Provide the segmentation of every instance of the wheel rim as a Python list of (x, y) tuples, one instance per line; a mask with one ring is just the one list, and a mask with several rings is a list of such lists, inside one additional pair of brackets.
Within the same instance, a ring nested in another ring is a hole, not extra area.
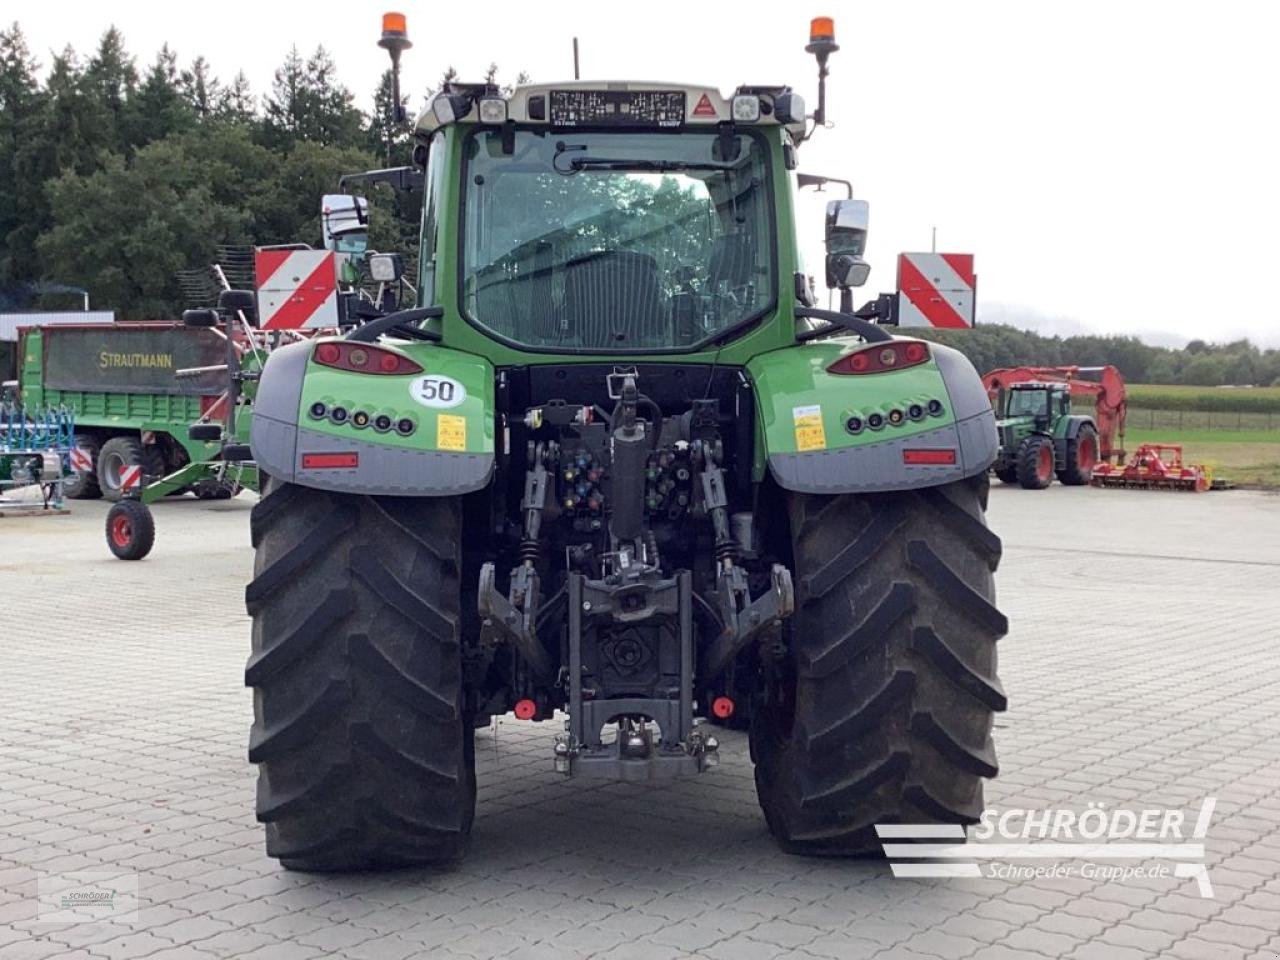
[(130, 546), (132, 540), (132, 528), (128, 517), (121, 513), (112, 519), (110, 532), (114, 544), (122, 548)]
[(102, 464), (102, 475), (111, 489), (119, 489), (121, 482), (121, 476), (124, 464), (121, 455), (112, 452), (104, 458)]
[(1052, 451), (1048, 444), (1042, 444), (1038, 450), (1037, 473), (1038, 479), (1042, 482), (1047, 481), (1052, 473), (1053, 463)]
[(1081, 471), (1091, 471), (1096, 463), (1097, 455), (1096, 438), (1091, 435), (1083, 437), (1078, 446), (1077, 455), (1078, 466)]

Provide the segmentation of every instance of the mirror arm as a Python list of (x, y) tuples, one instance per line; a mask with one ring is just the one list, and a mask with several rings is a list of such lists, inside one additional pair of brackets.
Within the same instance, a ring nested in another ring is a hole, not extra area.
[(411, 166), (400, 166), (356, 173), (344, 174), (339, 178), (338, 189), (343, 191), (350, 184), (366, 184), (389, 183), (396, 191), (411, 192), (422, 190), (425, 178), (424, 170)]
[(443, 316), (443, 307), (433, 306), (398, 311), (367, 322), (348, 333), (344, 339), (357, 342), (373, 342), (379, 335), (389, 332), (394, 328), (403, 326), (414, 332), (409, 335), (419, 339), (439, 341), (441, 336), (433, 331), (421, 330), (411, 325), (426, 319), (439, 318)]
[(844, 186), (847, 192), (847, 199), (852, 199), (854, 194), (851, 181), (844, 179), (815, 174), (797, 173), (798, 188), (802, 189), (812, 186), (820, 192), (825, 184), (832, 183)]
[(816, 308), (796, 307), (793, 314), (798, 318), (825, 320), (829, 322), (827, 326), (798, 333), (795, 338), (799, 342), (805, 342), (845, 330), (853, 333), (870, 342), (889, 342), (894, 339), (892, 335), (869, 320), (884, 316), (882, 303), (890, 294), (869, 302), (855, 312), (831, 311)]

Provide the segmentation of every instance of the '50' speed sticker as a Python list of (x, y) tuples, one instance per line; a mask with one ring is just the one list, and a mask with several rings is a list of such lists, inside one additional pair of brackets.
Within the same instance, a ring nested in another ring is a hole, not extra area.
[(410, 395), (418, 403), (429, 408), (451, 408), (460, 405), (467, 398), (466, 389), (462, 384), (450, 377), (438, 375), (426, 375), (414, 379), (409, 386)]

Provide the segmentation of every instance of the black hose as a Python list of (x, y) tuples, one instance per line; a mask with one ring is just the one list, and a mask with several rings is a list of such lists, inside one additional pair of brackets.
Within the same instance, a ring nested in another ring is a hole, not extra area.
[(889, 342), (893, 340), (893, 336), (880, 327), (852, 313), (825, 310), (806, 307), (795, 307), (794, 314), (799, 318), (825, 320), (829, 322), (829, 326), (804, 332), (796, 336), (799, 341), (809, 340), (845, 329), (857, 334), (869, 342)]
[[(357, 342), (372, 342), (380, 335), (398, 327), (417, 323), (426, 319), (443, 317), (443, 308), (439, 306), (415, 308), (395, 312), (367, 322), (347, 334), (345, 339)], [(439, 335), (433, 332), (409, 327), (423, 339), (440, 340)]]

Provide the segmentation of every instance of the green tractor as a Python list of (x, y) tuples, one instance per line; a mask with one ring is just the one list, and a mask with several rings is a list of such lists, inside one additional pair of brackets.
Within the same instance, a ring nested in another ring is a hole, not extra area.
[[(416, 123), (415, 170), (424, 190), (420, 260), (402, 308), (330, 337), (275, 349), (260, 376), (251, 433), (252, 457), (267, 478), (251, 521), (256, 573), (245, 594), (254, 638), (245, 677), (255, 696), (249, 759), (260, 767), (256, 815), (265, 825), (268, 854), (294, 870), (346, 870), (452, 861), (464, 851), (476, 807), (475, 730), (511, 711), (520, 722), (554, 721), (547, 773), (635, 782), (698, 774), (718, 764), (718, 739), (704, 721), (748, 713), (758, 796), (770, 831), (787, 850), (815, 854), (878, 853), (876, 823), (974, 823), (983, 808), (983, 780), (997, 774), (992, 715), (1007, 704), (996, 674), (996, 641), (1007, 629), (992, 586), (1002, 542), (986, 527), (987, 471), (997, 452), (993, 412), (975, 369), (954, 349), (892, 335), (876, 322), (884, 297), (855, 312), (817, 310), (797, 253), (793, 199), (798, 144), (825, 122), (821, 78), (835, 43), (828, 22), (818, 21), (809, 48), (820, 60), (819, 108), (811, 115), (788, 87), (743, 86), (727, 99), (714, 89), (655, 83), (564, 83), (521, 86), (506, 95), (489, 85), (448, 85)], [(864, 281), (865, 203), (839, 199), (828, 204), (828, 277), (839, 287)], [(402, 17), (383, 33), (395, 61), (406, 44)]]
[(1047, 489), (1055, 474), (1064, 485), (1084, 485), (1089, 483), (1093, 467), (1099, 459), (1098, 425), (1092, 416), (1072, 414), (1071, 385), (1065, 382), (1029, 381), (1011, 384), (999, 392), (997, 400), (999, 451), (992, 469), (1001, 481), (1028, 489)]

